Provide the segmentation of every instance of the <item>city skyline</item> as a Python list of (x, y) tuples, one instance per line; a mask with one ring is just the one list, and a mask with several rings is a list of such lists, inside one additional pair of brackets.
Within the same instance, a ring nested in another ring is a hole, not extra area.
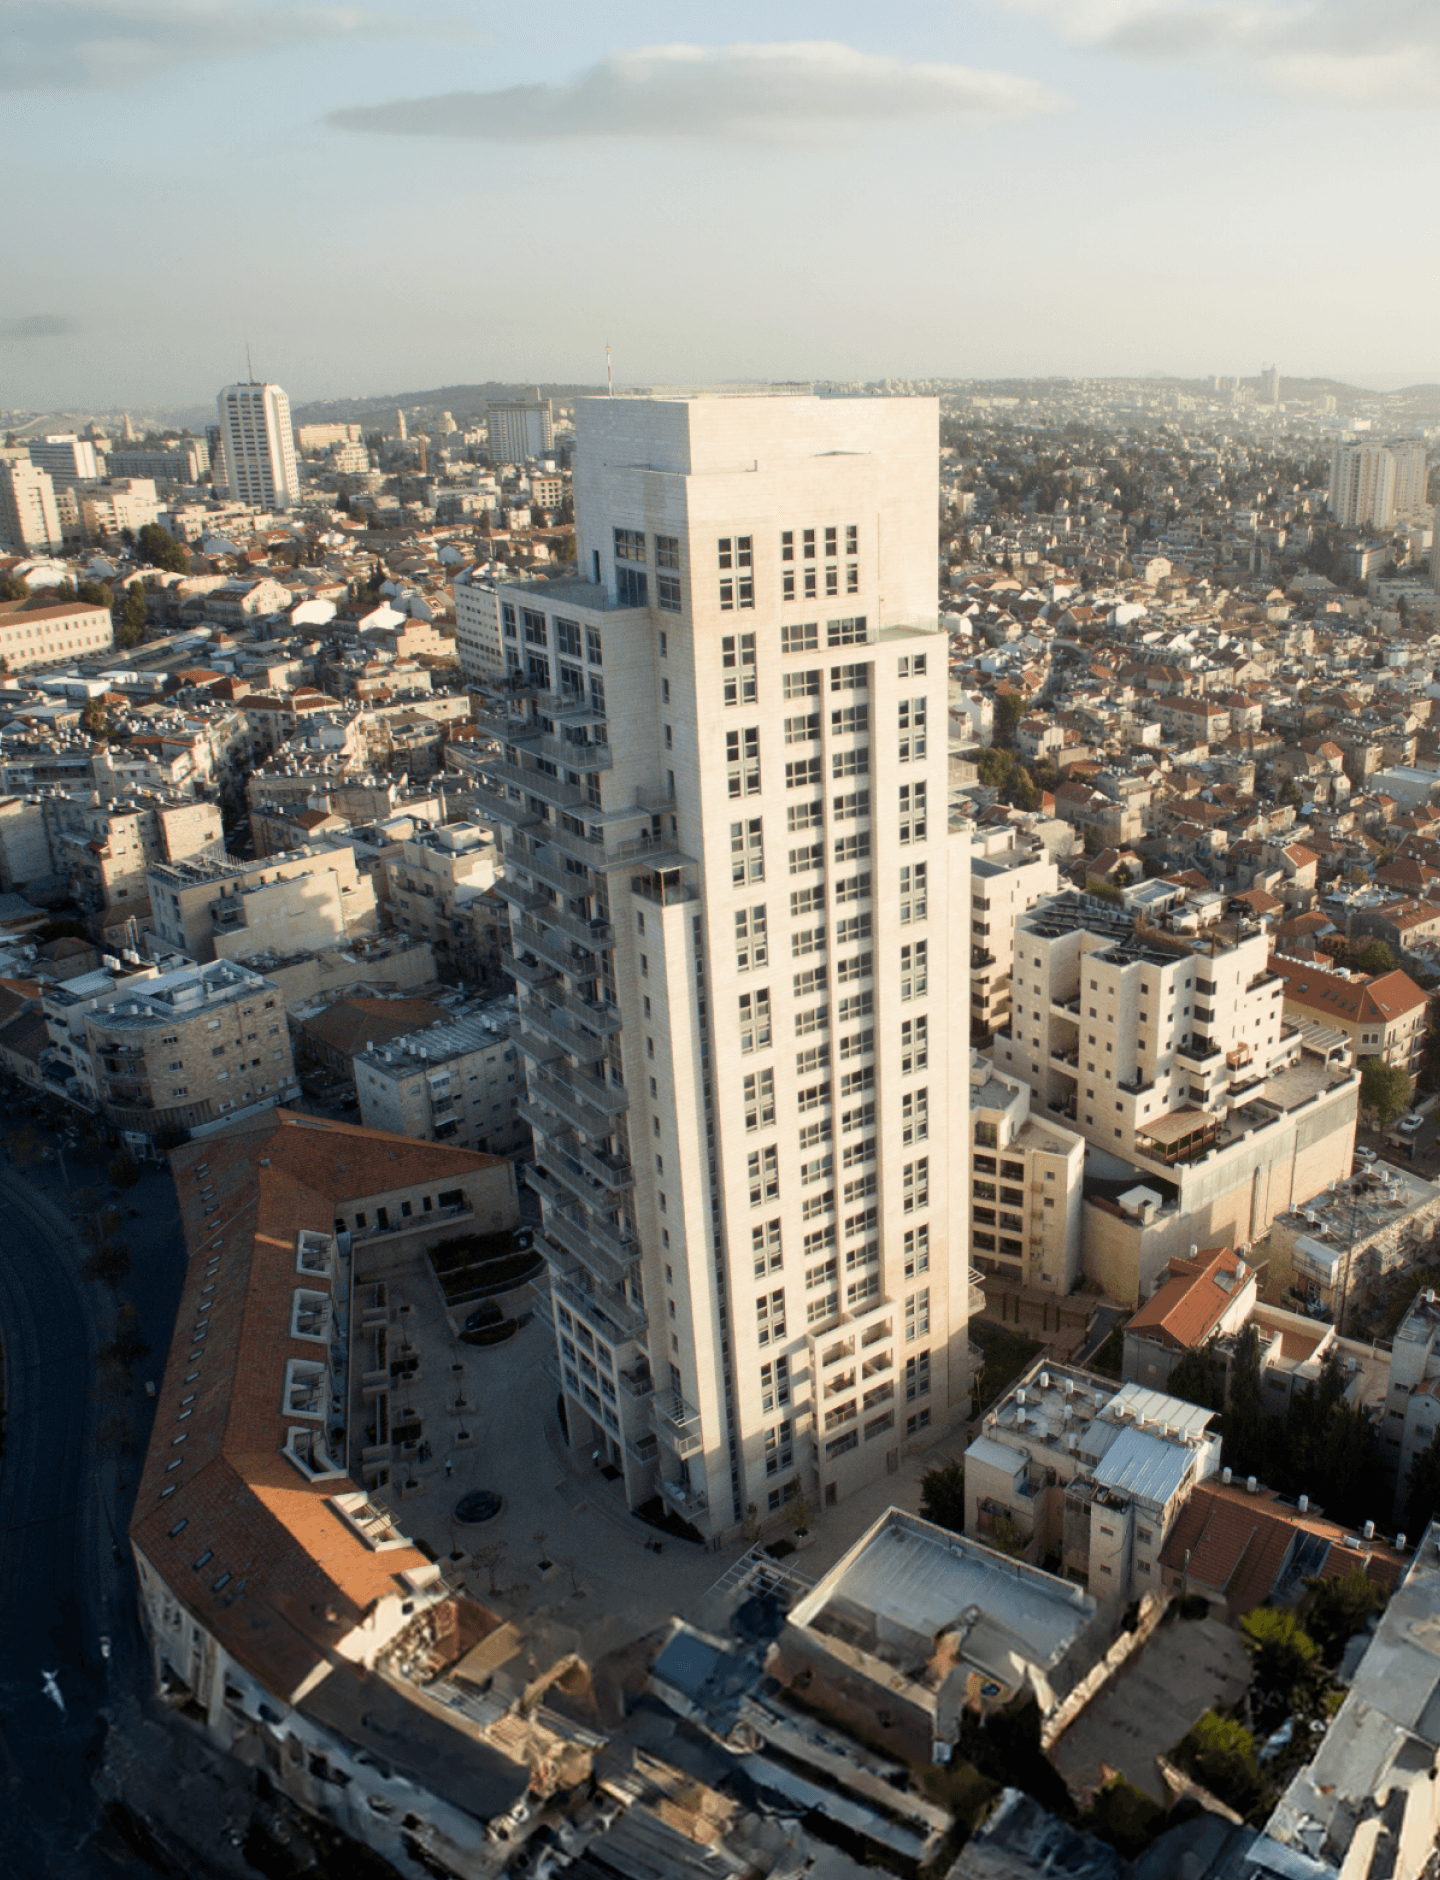
[[(1251, 373), (1273, 358), (1295, 375), (1330, 375), (1383, 389), (1434, 378), (1422, 315), (1426, 275), (1390, 177), (1414, 170), (1439, 90), (1435, 26), (1395, 4), (1367, 9), (1362, 27), (1334, 4), (1183, 7), (1163, 0), (1060, 9), (1044, 0), (911, 5), (900, 20), (794, 3), (778, 19), (745, 0), (718, 21), (639, 3), (617, 24), (565, 3), (538, 33), (462, 4), (437, 13), (404, 0), (388, 9), (72, 1), (45, 8), (13, 7), (6, 87), (15, 124), (36, 130), (59, 101), (84, 100), (67, 147), (19, 137), (13, 172), (42, 232), (0, 296), (0, 362), (17, 408), (202, 402), (233, 377), (248, 337), (260, 371), (303, 400), (339, 396), (362, 384), (601, 378), (608, 339), (620, 384), (734, 379)], [(1391, 257), (1392, 313), (1378, 329), (1357, 276), (1336, 269), (1335, 228), (1364, 201), (1367, 229)], [(242, 231), (243, 260), (218, 301), (207, 271), (163, 265), (135, 227), (149, 202), (163, 253), (189, 253), (212, 230)], [(138, 115), (203, 123), (206, 161), (177, 167), (173, 143), (130, 138)], [(585, 296), (506, 294), (496, 281), (552, 268), (560, 253), (589, 285)], [(108, 218), (92, 209), (95, 168), (123, 154), (132, 213)], [(383, 291), (346, 294), (347, 264), (360, 254)], [(1347, 165), (1317, 185), (1317, 158), (1343, 140)], [(1353, 135), (1376, 107), (1389, 107), (1383, 140)], [(813, 294), (832, 267), (844, 293)]]

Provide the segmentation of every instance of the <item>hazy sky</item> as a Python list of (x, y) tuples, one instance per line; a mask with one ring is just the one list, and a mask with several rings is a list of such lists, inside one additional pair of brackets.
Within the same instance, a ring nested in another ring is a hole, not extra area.
[(243, 369), (247, 333), (257, 369), (303, 400), (497, 378), (601, 379), (608, 337), (619, 383), (790, 377), (1255, 372), (1264, 364), (1377, 385), (1440, 379), (1434, 336), (1440, 5), (1430, 0), (846, 0), (509, 4), (430, 0), (336, 6), (232, 0), (5, 0), (0, 15), (0, 89), (6, 96), (7, 256), (0, 284), (0, 407), (204, 401)]

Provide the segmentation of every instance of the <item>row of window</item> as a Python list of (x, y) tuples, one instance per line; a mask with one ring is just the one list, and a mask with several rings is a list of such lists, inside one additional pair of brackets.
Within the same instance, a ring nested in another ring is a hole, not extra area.
[[(739, 886), (765, 880), (763, 818), (755, 817), (731, 823), (732, 885)], [(727, 734), (727, 768), (730, 796), (739, 797), (759, 792), (758, 746), (750, 744), (748, 731)], [(898, 839), (901, 846), (911, 846), (928, 840), (928, 791), (925, 783), (898, 786)], [(837, 821), (868, 819), (871, 807), (870, 790), (842, 793), (832, 798), (832, 818)], [(823, 798), (787, 807), (787, 831), (794, 835), (822, 825)], [(869, 830), (835, 841), (835, 861), (840, 864), (865, 858), (871, 853)], [(790, 852), (790, 873), (804, 873), (824, 866), (823, 847), (818, 843)], [(786, 765), (786, 773), (804, 768), (808, 773), (798, 780), (822, 788), (819, 758)], [(844, 759), (868, 760), (868, 750), (835, 754), (836, 776), (855, 774), (840, 767)], [(924, 894), (924, 864), (917, 864), (905, 892)], [(911, 910), (913, 919), (925, 917)]]

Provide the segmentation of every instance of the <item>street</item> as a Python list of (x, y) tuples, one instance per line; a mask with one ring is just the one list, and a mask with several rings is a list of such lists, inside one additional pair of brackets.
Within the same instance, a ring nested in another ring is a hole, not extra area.
[[(0, 1872), (37, 1880), (89, 1880), (121, 1871), (94, 1838), (102, 1820), (90, 1781), (116, 1703), (129, 1710), (147, 1675), (133, 1599), (133, 1575), (124, 1536), (133, 1486), (150, 1423), (142, 1379), (162, 1364), (178, 1296), (184, 1258), (169, 1170), (150, 1172), (125, 1199), (142, 1217), (125, 1223), (136, 1265), (125, 1290), (136, 1306), (152, 1353), (135, 1368), (133, 1457), (96, 1454), (93, 1392), (95, 1350), (109, 1335), (113, 1304), (101, 1288), (79, 1276), (84, 1250), (64, 1209), (66, 1186), (53, 1166), (30, 1173), (0, 1168), (0, 1203), (7, 1226), (0, 1236), (0, 1332), (4, 1345), (7, 1399), (6, 1450), (0, 1465), (0, 1579), (8, 1616), (0, 1641), (0, 1777), (6, 1793)], [(99, 1648), (102, 1634), (113, 1642), (108, 1662)]]

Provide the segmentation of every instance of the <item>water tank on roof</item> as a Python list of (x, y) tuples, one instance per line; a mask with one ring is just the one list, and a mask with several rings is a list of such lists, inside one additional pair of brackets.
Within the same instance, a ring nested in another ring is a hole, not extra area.
[(1362, 1531), (1364, 1540), (1369, 1541), (1374, 1540), (1375, 1530), (1375, 1524), (1373, 1520), (1366, 1520)]
[(1304, 1514), (1308, 1512), (1309, 1504), (1309, 1498), (1307, 1494), (1301, 1494), (1298, 1498), (1297, 1505), (1299, 1513)]
[(1258, 1492), (1258, 1478), (1253, 1475), (1249, 1475), (1246, 1481), (1246, 1492), (1253, 1495)]
[(1042, 1371), (1039, 1376), (1039, 1385), (1042, 1390), (1048, 1390), (1050, 1387), (1050, 1374), (1046, 1371)]

